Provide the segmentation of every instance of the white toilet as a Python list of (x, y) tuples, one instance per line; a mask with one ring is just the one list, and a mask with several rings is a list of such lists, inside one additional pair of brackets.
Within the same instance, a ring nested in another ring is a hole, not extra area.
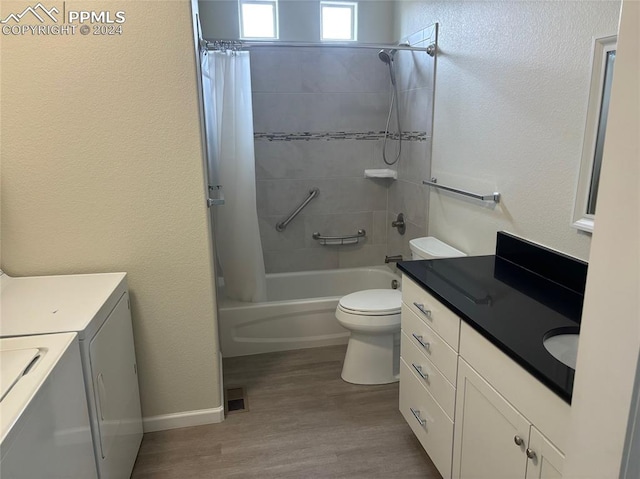
[[(400, 315), (402, 299), (400, 290), (388, 289), (373, 289), (352, 293), (341, 298), (336, 310), (336, 318), (340, 324), (351, 332), (341, 375), (342, 379), (349, 383), (367, 385), (392, 383), (399, 380), (399, 336), (401, 324)], [(410, 246), (413, 260), (466, 256), (465, 254), (433, 237), (411, 239)]]

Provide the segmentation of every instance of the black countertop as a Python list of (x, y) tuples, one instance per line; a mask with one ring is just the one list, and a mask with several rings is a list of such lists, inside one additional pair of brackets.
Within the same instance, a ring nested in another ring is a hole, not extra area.
[(554, 358), (543, 346), (543, 341), (550, 332), (578, 332), (584, 295), (569, 288), (519, 266), (498, 256), (491, 255), (470, 257), (400, 262), (398, 268), (453, 311), (472, 327), (567, 402), (571, 402), (575, 371)]

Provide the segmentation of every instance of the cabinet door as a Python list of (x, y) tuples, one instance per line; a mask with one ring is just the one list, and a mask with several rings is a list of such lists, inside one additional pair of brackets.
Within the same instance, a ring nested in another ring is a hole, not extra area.
[(460, 357), (458, 371), (453, 461), (453, 477), (463, 479), (512, 479), (525, 477), (527, 458), (525, 451), (529, 434), (530, 423)]
[(561, 479), (564, 460), (564, 455), (532, 425), (530, 436), (528, 454), (530, 457), (527, 464), (526, 475), (526, 479)]

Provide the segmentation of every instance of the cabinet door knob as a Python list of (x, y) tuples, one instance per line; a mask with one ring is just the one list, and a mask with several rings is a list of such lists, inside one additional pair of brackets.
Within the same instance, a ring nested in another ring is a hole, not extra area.
[(424, 305), (425, 304), (414, 302), (413, 301), (414, 306), (424, 314), (427, 318), (431, 318), (431, 310), (426, 309)]
[(535, 460), (536, 458), (536, 452), (529, 448), (526, 449), (526, 454), (529, 459)]
[(514, 438), (514, 441), (517, 446), (522, 446), (524, 443), (523, 439), (519, 436), (517, 434)]

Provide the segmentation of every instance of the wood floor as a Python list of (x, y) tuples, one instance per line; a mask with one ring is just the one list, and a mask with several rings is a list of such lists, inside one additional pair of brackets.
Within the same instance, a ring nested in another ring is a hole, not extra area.
[(386, 478), (442, 478), (437, 471), (398, 411), (398, 384), (375, 386), (359, 386), (348, 384), (339, 378), (345, 350), (344, 346), (329, 347), (224, 359), (224, 387), (244, 386), (247, 392), (249, 411), (230, 413), (223, 423), (145, 434), (132, 477), (136, 479), (247, 478)]

